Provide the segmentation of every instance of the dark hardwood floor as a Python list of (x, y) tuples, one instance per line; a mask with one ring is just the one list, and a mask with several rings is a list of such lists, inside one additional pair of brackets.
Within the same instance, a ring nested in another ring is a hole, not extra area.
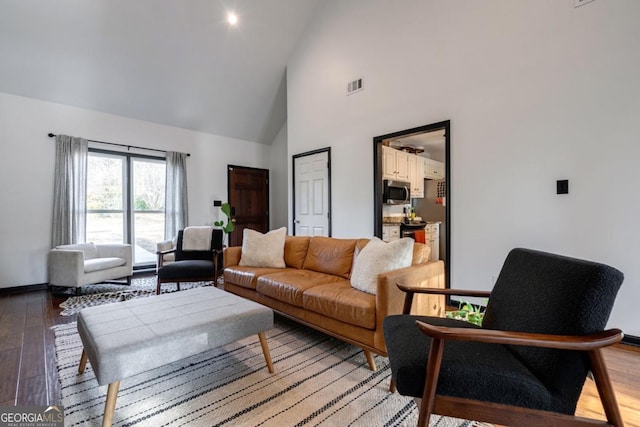
[[(76, 316), (60, 316), (59, 304), (65, 300), (66, 296), (54, 296), (48, 290), (24, 291), (3, 291), (0, 296), (0, 405), (55, 405), (61, 403), (60, 392), (56, 368), (53, 326), (76, 321)], [(606, 360), (626, 426), (640, 427), (640, 349), (623, 344), (606, 349)], [(577, 415), (597, 417), (604, 419), (602, 408), (597, 397), (596, 387), (591, 380), (587, 380), (577, 408)]]
[(0, 295), (0, 379), (0, 405), (37, 405), (60, 404), (60, 392), (55, 361), (54, 333), (51, 327), (55, 325), (75, 321), (75, 316), (64, 317), (59, 315), (61, 309), (57, 306), (68, 297), (55, 297), (48, 290), (4, 292)]

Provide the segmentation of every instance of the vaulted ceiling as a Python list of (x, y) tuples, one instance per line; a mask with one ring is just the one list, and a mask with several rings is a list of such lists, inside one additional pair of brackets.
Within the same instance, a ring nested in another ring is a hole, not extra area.
[[(0, 92), (4, 92), (202, 132), (262, 143), (270, 143), (286, 119), (286, 64), (320, 0), (64, 0), (46, 1), (0, 0)], [(227, 23), (226, 16), (229, 11), (235, 12), (240, 20), (234, 28)]]

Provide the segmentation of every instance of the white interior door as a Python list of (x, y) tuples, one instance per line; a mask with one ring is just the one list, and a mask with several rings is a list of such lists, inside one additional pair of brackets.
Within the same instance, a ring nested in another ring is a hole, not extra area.
[(300, 236), (330, 236), (330, 213), (329, 200), (330, 186), (329, 173), (330, 151), (323, 151), (294, 157), (294, 196), (295, 200), (294, 207), (294, 234)]

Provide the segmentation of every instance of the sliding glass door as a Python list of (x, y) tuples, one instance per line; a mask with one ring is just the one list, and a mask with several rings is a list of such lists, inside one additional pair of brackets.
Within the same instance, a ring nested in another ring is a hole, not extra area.
[(132, 208), (131, 227), (132, 237), (131, 241), (135, 243), (134, 261), (137, 263), (152, 264), (156, 263), (156, 244), (164, 239), (165, 175), (165, 161), (135, 158), (131, 158), (132, 182)]
[(132, 243), (135, 267), (155, 264), (156, 243), (164, 239), (165, 163), (165, 159), (99, 151), (90, 151), (87, 170), (87, 230), (86, 241), (97, 243)]

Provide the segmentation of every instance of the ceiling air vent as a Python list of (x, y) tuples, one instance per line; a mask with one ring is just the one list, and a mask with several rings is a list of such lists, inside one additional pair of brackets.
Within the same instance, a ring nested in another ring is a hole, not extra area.
[(348, 82), (347, 91), (347, 95), (350, 95), (360, 91), (363, 90), (363, 78), (358, 78), (358, 79)]

